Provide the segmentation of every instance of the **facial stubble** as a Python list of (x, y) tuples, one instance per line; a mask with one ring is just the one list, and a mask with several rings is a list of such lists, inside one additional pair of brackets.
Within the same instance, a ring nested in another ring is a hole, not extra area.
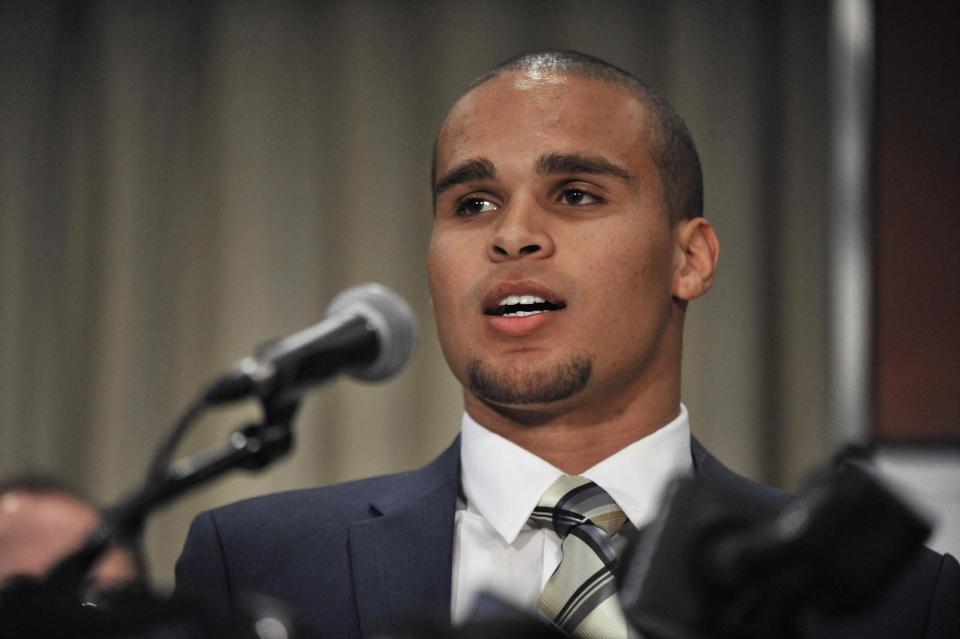
[(532, 366), (526, 366), (521, 369), (514, 368), (509, 371), (497, 370), (492, 366), (478, 358), (471, 359), (467, 367), (469, 390), (480, 399), (494, 404), (518, 406), (522, 405), (545, 404), (566, 399), (580, 392), (586, 387), (592, 373), (592, 361), (587, 355), (577, 355), (543, 369)]

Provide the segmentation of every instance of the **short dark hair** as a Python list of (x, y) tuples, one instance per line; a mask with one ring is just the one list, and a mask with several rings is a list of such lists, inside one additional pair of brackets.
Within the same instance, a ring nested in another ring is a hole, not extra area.
[(685, 123), (665, 98), (628, 71), (593, 56), (571, 50), (548, 50), (522, 53), (505, 60), (474, 80), (469, 86), (467, 92), (505, 73), (515, 71), (550, 71), (584, 77), (608, 83), (627, 90), (649, 109), (656, 125), (650, 136), (648, 151), (659, 171), (664, 189), (664, 206), (672, 224), (682, 219), (703, 216), (703, 182), (701, 165), (694, 141)]

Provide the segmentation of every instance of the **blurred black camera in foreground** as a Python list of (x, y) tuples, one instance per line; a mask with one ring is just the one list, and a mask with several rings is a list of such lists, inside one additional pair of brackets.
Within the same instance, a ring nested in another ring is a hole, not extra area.
[(851, 615), (876, 601), (921, 547), (931, 527), (888, 488), (864, 463), (846, 460), (815, 478), (800, 496), (780, 507), (771, 502), (745, 501), (741, 495), (725, 491), (719, 485), (686, 478), (674, 484), (659, 518), (644, 531), (622, 562), (620, 595), (630, 623), (650, 639), (711, 639), (809, 636), (804, 630), (812, 619)]

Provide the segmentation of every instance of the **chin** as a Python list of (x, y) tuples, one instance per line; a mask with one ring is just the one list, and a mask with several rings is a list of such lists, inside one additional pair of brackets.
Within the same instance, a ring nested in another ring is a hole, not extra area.
[(589, 356), (581, 354), (569, 357), (557, 362), (536, 364), (521, 363), (510, 366), (497, 366), (478, 358), (471, 359), (467, 367), (467, 389), (482, 401), (500, 406), (516, 408), (549, 404), (561, 401), (580, 393), (588, 384), (592, 371), (592, 360)]

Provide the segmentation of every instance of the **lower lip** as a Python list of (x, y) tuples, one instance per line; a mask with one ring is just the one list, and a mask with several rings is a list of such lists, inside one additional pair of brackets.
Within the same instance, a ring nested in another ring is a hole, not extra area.
[(555, 314), (560, 311), (548, 311), (536, 314), (519, 317), (495, 316), (488, 316), (487, 320), (492, 328), (499, 333), (512, 337), (517, 337), (527, 335), (538, 329), (546, 323), (552, 320)]

